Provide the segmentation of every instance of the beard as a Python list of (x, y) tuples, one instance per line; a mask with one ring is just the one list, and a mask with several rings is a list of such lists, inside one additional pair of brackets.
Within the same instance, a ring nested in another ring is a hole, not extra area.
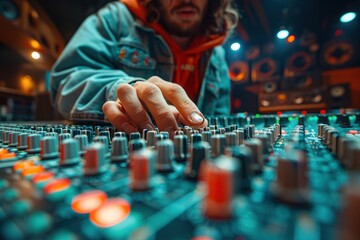
[(178, 24), (180, 23), (170, 21), (163, 17), (160, 19), (160, 23), (163, 27), (170, 35), (174, 35), (180, 37), (192, 37), (196, 35), (200, 34), (202, 24), (200, 22), (192, 23), (194, 24), (189, 24), (185, 26), (182, 24)]
[[(182, 23), (178, 22), (171, 19), (166, 11), (160, 5), (159, 9), (160, 17), (159, 22), (162, 26), (170, 35), (174, 35), (180, 37), (192, 37), (200, 34), (203, 33), (202, 29), (203, 23), (200, 17), (198, 21), (188, 21), (184, 20)], [(195, 6), (190, 3), (191, 4), (184, 4), (180, 6), (176, 7), (179, 8), (185, 5), (189, 5), (195, 8), (197, 7)]]

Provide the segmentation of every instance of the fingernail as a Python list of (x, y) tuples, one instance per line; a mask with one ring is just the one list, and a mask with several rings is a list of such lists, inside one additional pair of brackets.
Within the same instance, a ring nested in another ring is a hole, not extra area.
[(137, 128), (132, 124), (127, 122), (123, 124), (122, 123), (121, 127), (124, 132), (129, 133), (135, 132), (138, 131)]
[(190, 115), (190, 119), (192, 123), (199, 124), (203, 123), (204, 119), (200, 114), (196, 112), (192, 112)]

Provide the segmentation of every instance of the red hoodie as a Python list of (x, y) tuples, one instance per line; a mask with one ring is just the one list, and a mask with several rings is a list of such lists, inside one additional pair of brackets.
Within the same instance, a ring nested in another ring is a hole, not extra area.
[(196, 101), (202, 82), (202, 77), (200, 76), (199, 65), (202, 53), (215, 47), (222, 44), (226, 38), (226, 34), (222, 35), (200, 36), (194, 39), (190, 45), (186, 50), (182, 50), (180, 47), (163, 28), (159, 23), (148, 23), (146, 20), (146, 9), (140, 2), (140, 0), (119, 0), (126, 5), (131, 12), (135, 15), (147, 26), (155, 30), (160, 35), (161, 35), (171, 49), (174, 59), (175, 65), (173, 77), (172, 81), (182, 86), (193, 101)]

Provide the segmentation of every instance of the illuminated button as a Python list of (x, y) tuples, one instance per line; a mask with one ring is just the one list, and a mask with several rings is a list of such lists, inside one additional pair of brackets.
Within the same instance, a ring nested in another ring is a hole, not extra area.
[(9, 184), (7, 180), (3, 179), (0, 179), (0, 190), (2, 190), (6, 188), (6, 186), (7, 188)]
[(13, 188), (8, 188), (10, 189), (5, 190), (2, 195), (2, 197), (5, 201), (9, 201), (8, 202), (16, 199), (20, 195), (18, 191), (19, 190), (17, 190)]
[(30, 212), (31, 208), (32, 210), (32, 205), (30, 201), (26, 200), (19, 200), (15, 202), (11, 205), (11, 213), (16, 216), (20, 216), (24, 215), (29, 212)]
[(76, 240), (80, 239), (74, 233), (70, 231), (65, 229), (60, 229), (62, 230), (57, 230), (49, 235), (48, 240), (61, 240), (65, 239), (70, 240)]
[(82, 214), (86, 214), (91, 212), (97, 209), (107, 200), (107, 196), (105, 192), (99, 190), (95, 190), (93, 191), (86, 192), (76, 195), (73, 199), (71, 205), (72, 209), (77, 213)]
[(4, 148), (1, 148), (0, 151), (0, 155), (4, 153), (8, 153), (8, 150)]
[(28, 176), (32, 176), (41, 172), (45, 171), (44, 167), (39, 165), (37, 166), (30, 166), (24, 169), (21, 174), (25, 177)]
[[(32, 235), (37, 235), (45, 233), (45, 232), (51, 228), (52, 224), (51, 215), (50, 217), (47, 213), (39, 211), (38, 211), (31, 213), (26, 219), (26, 232)], [(69, 238), (64, 238), (67, 239)]]
[(44, 183), (53, 179), (54, 177), (54, 173), (52, 172), (43, 172), (36, 174), (32, 179), (33, 183), (39, 184)]
[(44, 192), (48, 195), (49, 195), (60, 192), (67, 190), (70, 186), (71, 184), (71, 180), (69, 179), (63, 178), (61, 179), (56, 179), (53, 181), (52, 181), (45, 185), (44, 190)]
[(356, 135), (354, 134), (359, 134), (359, 131), (355, 130), (350, 130), (349, 129), (348, 134), (351, 134)]
[(6, 150), (4, 152), (3, 150), (1, 154), (0, 152), (0, 161), (6, 161), (15, 160), (17, 159), (16, 154), (17, 153), (9, 152)]
[(0, 228), (0, 235), (2, 238), (3, 239), (24, 239), (24, 234), (22, 231), (13, 221), (9, 220), (1, 225)]
[(22, 161), (15, 163), (13, 167), (13, 169), (16, 173), (17, 172), (23, 171), (23, 170), (32, 166), (34, 166), (34, 163), (31, 161)]
[(98, 209), (90, 213), (90, 221), (97, 226), (102, 228), (106, 228), (111, 227), (120, 223), (124, 221), (129, 215), (131, 211), (131, 207), (129, 203), (125, 200), (120, 198), (113, 198), (115, 199), (110, 199)]

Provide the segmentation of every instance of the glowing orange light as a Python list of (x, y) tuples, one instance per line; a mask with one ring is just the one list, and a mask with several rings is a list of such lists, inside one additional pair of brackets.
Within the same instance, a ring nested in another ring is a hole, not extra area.
[(283, 101), (287, 99), (287, 96), (284, 94), (279, 94), (278, 93), (277, 98), (279, 101)]
[(90, 214), (90, 219), (92, 223), (99, 227), (104, 228), (110, 227), (118, 224), (125, 220), (129, 215), (131, 211), (131, 207), (129, 203), (125, 200), (120, 198), (116, 198), (114, 199), (110, 199), (99, 208), (94, 211), (93, 210)]
[(0, 160), (4, 160), (11, 159), (16, 157), (16, 153), (10, 152), (2, 152), (4, 153), (0, 153)]
[(44, 192), (48, 195), (65, 190), (69, 188), (71, 183), (70, 179), (66, 179), (64, 178), (62, 179), (57, 179), (48, 183), (44, 188)]
[(0, 150), (0, 154), (7, 153), (9, 152), (8, 149), (2, 148)]
[(30, 166), (26, 168), (22, 171), (22, 175), (25, 176), (29, 176), (34, 175), (41, 172), (45, 171), (44, 167), (39, 165), (40, 166)]
[(28, 93), (33, 91), (35, 85), (33, 79), (30, 75), (25, 75), (20, 78), (20, 87), (22, 91)]
[(99, 190), (96, 190), (87, 192), (78, 195), (73, 198), (71, 205), (72, 208), (76, 213), (83, 214), (89, 213), (97, 209), (107, 200), (107, 196), (105, 192)]
[(36, 174), (32, 179), (32, 181), (35, 183), (39, 183), (44, 182), (50, 180), (54, 178), (54, 173), (50, 172), (43, 172)]
[(326, 114), (326, 110), (325, 109), (321, 109), (323, 110), (320, 110), (320, 114)]
[(296, 39), (295, 35), (290, 35), (289, 37), (288, 35), (287, 42), (289, 43), (293, 43)]
[(41, 45), (40, 44), (39, 42), (35, 40), (31, 40), (30, 43), (31, 46), (35, 49), (39, 49)]
[(18, 162), (14, 164), (13, 169), (15, 171), (19, 171), (24, 170), (24, 169), (35, 165), (33, 163), (32, 161), (20, 161), (22, 162)]
[(302, 115), (306, 115), (307, 114), (307, 110), (306, 112), (305, 110), (301, 112)]

